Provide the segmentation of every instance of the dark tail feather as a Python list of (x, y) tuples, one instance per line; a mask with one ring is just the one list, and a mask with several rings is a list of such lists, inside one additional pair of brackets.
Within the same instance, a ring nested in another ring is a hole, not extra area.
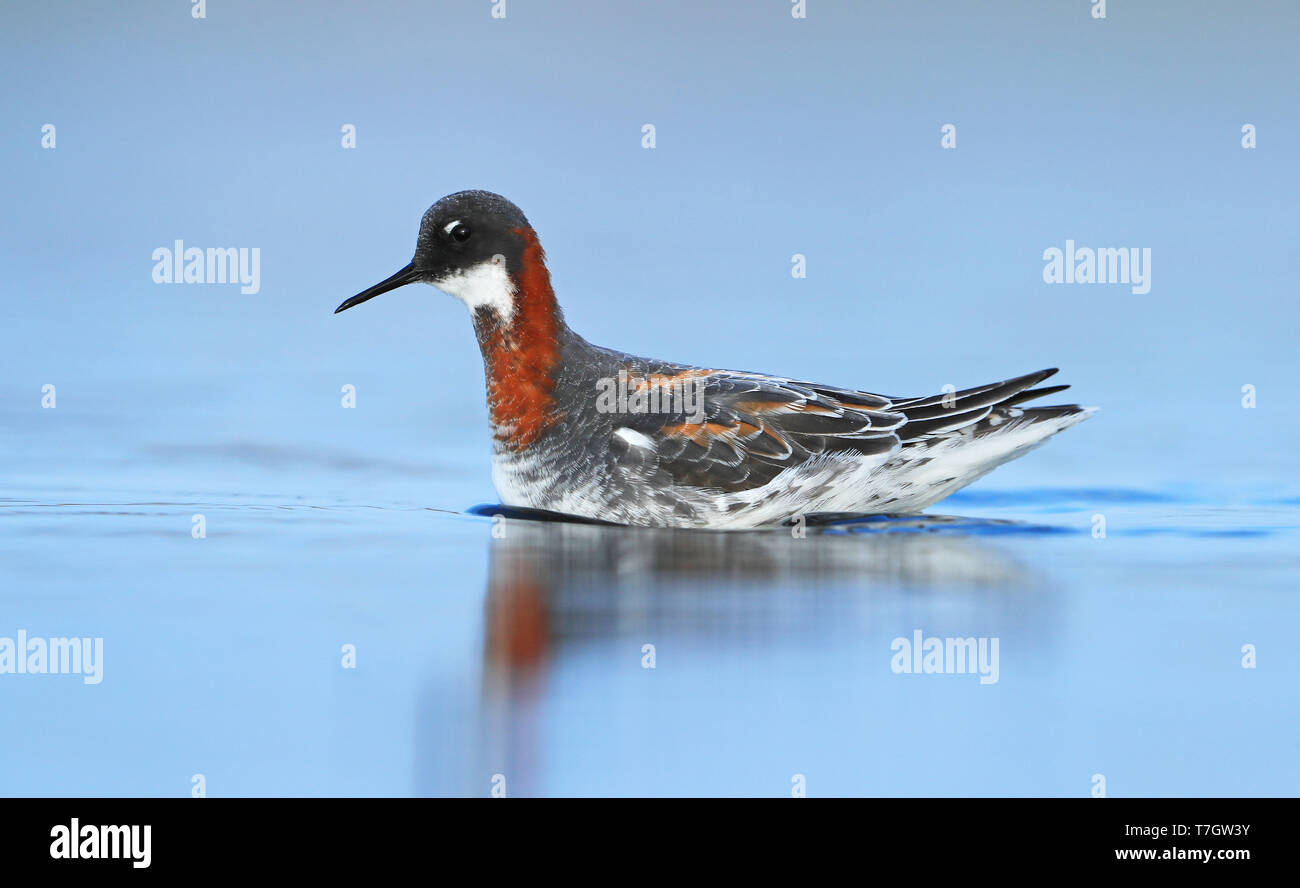
[[(904, 415), (908, 421), (895, 432), (902, 442), (907, 443), (926, 436), (946, 433), (981, 421), (991, 412), (1032, 396), (1027, 390), (1057, 372), (1055, 367), (976, 388), (911, 399), (895, 400), (891, 409)], [(1040, 393), (1058, 391), (1066, 386), (1039, 388)]]
[(1027, 401), (1069, 389), (1070, 385), (1056, 385), (1027, 390), (1016, 395), (1001, 403), (999, 406), (1009, 407), (1017, 405)]
[[(911, 418), (920, 419), (930, 418), (942, 411), (964, 410), (1004, 403), (1007, 398), (1033, 386), (1058, 372), (1055, 367), (987, 385), (954, 392), (940, 393), (928, 396), (909, 398), (889, 398), (893, 403), (893, 409), (900, 410)], [(930, 413), (924, 413), (925, 408), (938, 408)]]

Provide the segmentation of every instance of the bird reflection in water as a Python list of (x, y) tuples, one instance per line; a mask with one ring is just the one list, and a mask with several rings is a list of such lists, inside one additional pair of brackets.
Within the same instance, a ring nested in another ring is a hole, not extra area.
[(487, 603), (485, 653), (490, 667), (523, 674), (542, 665), (554, 647), (569, 641), (647, 625), (706, 634), (748, 627), (759, 632), (778, 611), (785, 627), (803, 611), (813, 612), (827, 604), (825, 593), (851, 588), (878, 593), (920, 592), (937, 587), (1006, 591), (1023, 587), (1033, 577), (1001, 550), (960, 530), (1016, 525), (926, 515), (912, 519), (870, 519), (807, 527), (735, 532), (635, 528), (553, 520), (505, 519), (492, 539)]
[[(601, 645), (620, 644), (619, 662), (643, 656), (642, 641), (725, 648), (800, 643), (813, 649), (836, 634), (884, 626), (893, 632), (901, 609), (907, 626), (963, 624), (963, 614), (978, 614), (980, 623), (1042, 614), (1041, 580), (986, 537), (1009, 531), (1051, 532), (1023, 525), (945, 517), (887, 518), (878, 516), (796, 528), (727, 532), (635, 528), (534, 518), (498, 518), (492, 535), (485, 621), (481, 751), (491, 762), (510, 762), (517, 777), (534, 774), (548, 671), (559, 658), (589, 648), (601, 656)], [(512, 793), (538, 788), (517, 785)]]

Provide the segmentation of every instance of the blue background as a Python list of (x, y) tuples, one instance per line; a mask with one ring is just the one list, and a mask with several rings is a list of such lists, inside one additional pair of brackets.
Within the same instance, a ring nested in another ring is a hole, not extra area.
[[(1113, 2), (1098, 22), (1086, 2), (809, 3), (805, 21), (785, 1), (628, 4), (509, 0), (503, 21), (483, 2), (385, 4), (209, 2), (205, 21), (173, 3), (6, 5), (0, 17), (3, 300), (0, 309), (0, 634), (104, 636), (107, 678), (92, 688), (69, 676), (0, 676), (0, 794), (188, 794), (191, 773), (206, 773), (211, 794), (483, 793), (499, 771), (518, 793), (788, 793), (791, 773), (808, 773), (810, 793), (1087, 794), (1092, 773), (1107, 773), (1111, 794), (1296, 794), (1297, 502), (1296, 232), (1300, 12), (1293, 3)], [(694, 364), (760, 370), (898, 395), (925, 394), (1059, 365), (1074, 398), (1104, 412), (937, 509), (1020, 522), (1012, 535), (975, 524), (923, 537), (851, 536), (787, 559), (785, 537), (712, 544), (593, 539), (530, 526), (501, 542), (465, 507), (493, 500), (480, 358), (462, 306), (430, 287), (408, 287), (335, 318), (335, 305), (409, 261), (421, 212), (444, 193), (478, 186), (519, 203), (539, 232), (568, 322), (594, 343)], [(1002, 682), (892, 675), (888, 639), (925, 632), (1002, 637)], [(152, 283), (154, 248), (186, 245), (260, 247), (262, 289)], [(1069, 239), (1084, 247), (1150, 247), (1153, 287), (1044, 284), (1042, 252)], [(512, 617), (517, 564), (544, 580)], [(1267, 652), (1254, 672), (1239, 667), (1243, 643)], [(339, 669), (340, 644), (358, 644), (359, 669)], [(642, 643), (660, 645), (658, 669), (640, 669)], [(189, 537), (194, 513), (207, 515), (208, 539)], [(725, 566), (775, 558), (759, 576)], [(940, 126), (957, 126), (957, 149), (940, 148)], [(57, 409), (40, 408), (42, 385), (57, 386)], [(790, 276), (793, 253), (807, 255), (807, 279)], [(43, 124), (57, 126), (57, 149), (40, 148)], [(520, 637), (525, 651), (499, 656), (498, 641)], [(340, 408), (342, 385), (356, 386), (357, 409)], [(1240, 146), (1245, 123), (1258, 128), (1258, 148)], [(1094, 514), (1107, 516), (1107, 539), (1091, 537)], [(346, 123), (357, 126), (357, 148), (339, 146)], [(640, 146), (645, 123), (657, 127), (657, 148)]]

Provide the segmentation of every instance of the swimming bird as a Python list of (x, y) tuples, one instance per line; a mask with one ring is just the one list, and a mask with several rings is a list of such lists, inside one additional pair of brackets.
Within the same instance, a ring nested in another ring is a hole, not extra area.
[(393, 275), (341, 303), (336, 314), (410, 282), (429, 283), (467, 304), (484, 362), (493, 451), (493, 481), (503, 504), (634, 525), (729, 529), (781, 524), (817, 513), (917, 513), (1093, 413), (1095, 409), (1076, 405), (1021, 407), (1027, 401), (1066, 389), (1063, 385), (1036, 387), (1057, 371), (1050, 368), (990, 384), (923, 397), (895, 397), (761, 373), (714, 369), (640, 357), (590, 344), (569, 328), (558, 305), (539, 238), (520, 209), (500, 195), (474, 189), (449, 195), (434, 203), (422, 217), (413, 260)]

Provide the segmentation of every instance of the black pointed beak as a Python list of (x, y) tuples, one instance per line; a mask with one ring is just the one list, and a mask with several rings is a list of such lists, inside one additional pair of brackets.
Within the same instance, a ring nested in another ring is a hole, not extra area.
[(366, 301), (384, 293), (419, 280), (420, 275), (412, 262), (388, 278), (375, 285), (348, 299), (335, 309), (336, 314)]

